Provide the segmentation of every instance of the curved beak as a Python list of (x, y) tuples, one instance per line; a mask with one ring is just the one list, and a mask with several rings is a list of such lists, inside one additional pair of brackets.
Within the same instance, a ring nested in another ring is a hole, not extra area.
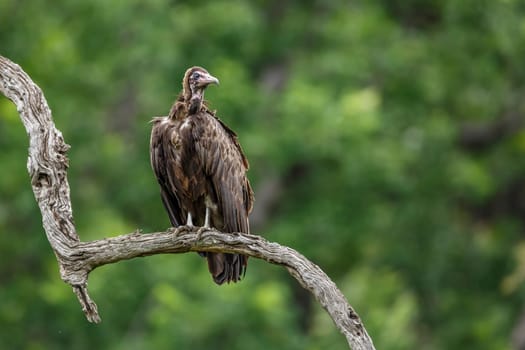
[(219, 80), (215, 77), (209, 74), (203, 74), (200, 78), (198, 82), (198, 85), (201, 87), (205, 87), (211, 84), (214, 84), (219, 85)]

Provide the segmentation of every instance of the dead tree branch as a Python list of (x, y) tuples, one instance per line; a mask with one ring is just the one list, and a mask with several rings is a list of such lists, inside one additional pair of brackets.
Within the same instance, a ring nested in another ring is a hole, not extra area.
[(359, 317), (336, 286), (320, 268), (293, 249), (266, 240), (260, 236), (244, 234), (225, 234), (212, 229), (201, 230), (182, 227), (162, 232), (143, 234), (136, 232), (119, 236), (86, 242), (81, 242), (74, 226), (67, 175), (68, 159), (66, 154), (69, 147), (64, 141), (61, 133), (54, 125), (49, 108), (41, 90), (20, 67), (4, 57), (0, 56), (0, 92), (13, 102), (16, 106), (29, 137), (29, 154), (27, 166), (34, 194), (41, 211), (44, 230), (58, 261), (61, 278), (72, 287), (88, 320), (97, 323), (101, 321), (96, 305), (88, 295), (87, 282), (89, 273), (99, 266), (137, 257), (158, 254), (203, 251), (238, 253), (265, 260), (270, 263), (284, 266), (303, 287), (310, 291), (330, 315), (337, 327), (346, 338), (351, 349), (375, 349)]

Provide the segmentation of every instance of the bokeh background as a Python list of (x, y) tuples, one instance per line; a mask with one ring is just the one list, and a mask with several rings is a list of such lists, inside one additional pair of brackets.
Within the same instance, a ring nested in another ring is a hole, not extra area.
[[(71, 147), (69, 176), (75, 220), (82, 241), (133, 232), (137, 227), (149, 233), (169, 227), (149, 163), (148, 147), (151, 117), (166, 114), (180, 89), (181, 77), (188, 66), (202, 65), (221, 80), (221, 86), (208, 88), (206, 96), (220, 117), (236, 131), (251, 163), (250, 176), (256, 195), (251, 231), (300, 251), (331, 275), (360, 315), (378, 349), (525, 349), (525, 117), (525, 2), (516, 0), (434, 0), (308, 1), (302, 0), (238, 1), (98, 0), (90, 1), (0, 0), (0, 53), (21, 65), (44, 91), (56, 123)], [(215, 287), (204, 262), (197, 254), (153, 256), (103, 267), (91, 273), (89, 288), (104, 321), (98, 325), (88, 324), (71, 289), (60, 280), (56, 262), (43, 231), (25, 167), (28, 141), (14, 105), (2, 96), (0, 105), (0, 349), (346, 349), (347, 343), (318, 304), (281, 268), (251, 258), (246, 279), (239, 284)]]

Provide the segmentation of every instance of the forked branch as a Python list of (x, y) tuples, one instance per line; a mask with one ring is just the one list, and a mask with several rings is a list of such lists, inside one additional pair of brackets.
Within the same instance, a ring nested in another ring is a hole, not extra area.
[(260, 236), (244, 234), (225, 234), (212, 229), (204, 229), (182, 227), (162, 232), (143, 234), (136, 232), (115, 237), (85, 242), (81, 242), (74, 226), (71, 206), (69, 185), (67, 179), (68, 158), (66, 154), (69, 147), (64, 141), (61, 133), (54, 125), (49, 108), (41, 90), (20, 67), (4, 57), (0, 56), (0, 92), (15, 103), (29, 137), (29, 154), (27, 166), (34, 194), (41, 211), (44, 230), (58, 261), (61, 278), (72, 287), (88, 320), (97, 323), (101, 321), (96, 305), (90, 298), (87, 288), (88, 275), (94, 269), (99, 266), (137, 257), (157, 254), (182, 253), (193, 251), (205, 251), (239, 253), (264, 260), (270, 263), (284, 266), (303, 287), (310, 291), (330, 315), (337, 327), (346, 338), (351, 349), (375, 349), (359, 317), (336, 286), (322, 270), (295, 250), (266, 240)]

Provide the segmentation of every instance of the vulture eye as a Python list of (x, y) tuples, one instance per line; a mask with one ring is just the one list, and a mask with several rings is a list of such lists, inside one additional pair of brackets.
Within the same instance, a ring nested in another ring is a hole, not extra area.
[(193, 73), (192, 77), (195, 81), (196, 80), (200, 78), (200, 74), (198, 72), (194, 72), (196, 73)]

